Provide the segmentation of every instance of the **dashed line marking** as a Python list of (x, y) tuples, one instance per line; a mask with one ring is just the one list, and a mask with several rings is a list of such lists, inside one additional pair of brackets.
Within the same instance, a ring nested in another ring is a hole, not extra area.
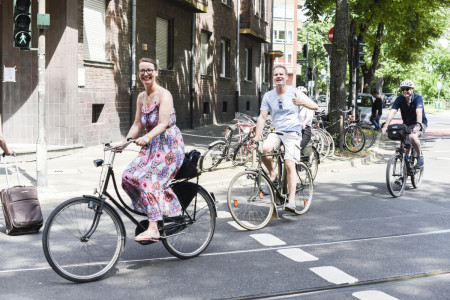
[(336, 284), (350, 284), (358, 282), (357, 278), (351, 276), (335, 267), (331, 266), (325, 266), (321, 267), (318, 267), (310, 268), (310, 270), (329, 282)]
[(271, 234), (252, 234), (250, 236), (260, 243), (265, 246), (272, 246), (285, 245), (286, 243), (278, 238)]
[(368, 290), (366, 291), (362, 291), (353, 293), (352, 296), (353, 296), (361, 300), (398, 300), (400, 299), (391, 296), (383, 292), (374, 290)]
[(242, 227), (234, 221), (230, 221), (226, 223), (228, 223), (228, 224), (237, 229), (242, 231), (246, 230), (246, 229)]
[(231, 215), (228, 211), (222, 211), (218, 210), (217, 213), (217, 218), (229, 218), (233, 217)]
[(314, 261), (318, 260), (318, 258), (304, 251), (299, 248), (288, 248), (286, 249), (281, 249), (277, 250), (277, 252), (296, 262), (301, 262)]

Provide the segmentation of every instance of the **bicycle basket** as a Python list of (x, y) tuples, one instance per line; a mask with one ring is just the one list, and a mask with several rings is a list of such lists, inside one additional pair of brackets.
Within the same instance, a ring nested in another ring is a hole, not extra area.
[(199, 176), (200, 174), (199, 170), (198, 169), (198, 162), (201, 155), (202, 154), (198, 151), (194, 149), (189, 152), (185, 153), (185, 157), (181, 167), (174, 177), (174, 179), (187, 179)]
[(391, 124), (393, 125), (389, 125), (387, 129), (388, 137), (391, 140), (403, 140), (406, 138), (406, 134), (407, 126), (404, 124)]

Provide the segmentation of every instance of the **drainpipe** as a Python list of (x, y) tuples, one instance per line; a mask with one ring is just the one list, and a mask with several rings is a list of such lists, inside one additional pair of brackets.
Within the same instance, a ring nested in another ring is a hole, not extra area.
[(131, 32), (132, 36), (131, 37), (131, 90), (130, 109), (131, 115), (130, 122), (130, 126), (131, 126), (134, 120), (133, 115), (133, 103), (134, 97), (136, 90), (136, 0), (132, 0), (132, 14), (131, 21), (132, 25)]
[(190, 90), (190, 103), (189, 107), (190, 113), (190, 129), (194, 129), (194, 111), (195, 89), (195, 52), (196, 30), (196, 13), (192, 13), (191, 32), (191, 47), (190, 68), (190, 82), (189, 86)]
[(238, 0), (237, 3), (237, 35), (236, 42), (237, 40), (236, 53), (236, 82), (235, 103), (235, 111), (239, 113), (239, 103), (240, 83), (240, 78), (239, 74), (240, 70), (239, 65), (239, 57), (240, 37), (240, 1), (242, 0)]

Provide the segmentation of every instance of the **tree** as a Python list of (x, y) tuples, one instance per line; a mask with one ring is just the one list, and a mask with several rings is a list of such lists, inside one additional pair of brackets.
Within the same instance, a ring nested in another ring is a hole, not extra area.
[(345, 86), (347, 65), (348, 49), (349, 25), (349, 8), (347, 0), (336, 0), (336, 16), (335, 21), (333, 42), (332, 45), (330, 69), (333, 71), (330, 82), (330, 104), (329, 102), (330, 121), (334, 123), (339, 119), (340, 115), (339, 109), (345, 106), (346, 96), (346, 90)]
[[(450, 2), (438, 0), (405, 0), (401, 1), (385, 0), (369, 0), (365, 1), (349, 0), (349, 10), (352, 27), (349, 35), (358, 34), (358, 40), (366, 43), (366, 66), (361, 68), (365, 84), (364, 91), (370, 91), (375, 72), (381, 62), (383, 65), (386, 58), (402, 64), (412, 64), (418, 61), (425, 50), (431, 46), (432, 41), (440, 37), (447, 28), (449, 21), (449, 14)], [(314, 20), (324, 15), (334, 18), (336, 13), (333, 9), (333, 0), (305, 0), (305, 8), (309, 10), (308, 14)], [(390, 44), (382, 53), (382, 44)]]

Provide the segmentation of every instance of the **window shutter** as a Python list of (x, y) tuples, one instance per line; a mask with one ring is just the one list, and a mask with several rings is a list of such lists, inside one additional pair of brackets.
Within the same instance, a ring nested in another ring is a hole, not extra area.
[(105, 45), (106, 41), (105, 40), (106, 33), (105, 22), (105, 0), (84, 0), (83, 17), (84, 26), (83, 27), (83, 36), (84, 54), (84, 58), (89, 60), (104, 61), (106, 60)]
[(156, 21), (156, 57), (159, 69), (167, 69), (168, 65), (168, 46), (169, 38), (168, 40), (169, 34), (169, 21), (165, 19), (159, 18), (157, 16)]

